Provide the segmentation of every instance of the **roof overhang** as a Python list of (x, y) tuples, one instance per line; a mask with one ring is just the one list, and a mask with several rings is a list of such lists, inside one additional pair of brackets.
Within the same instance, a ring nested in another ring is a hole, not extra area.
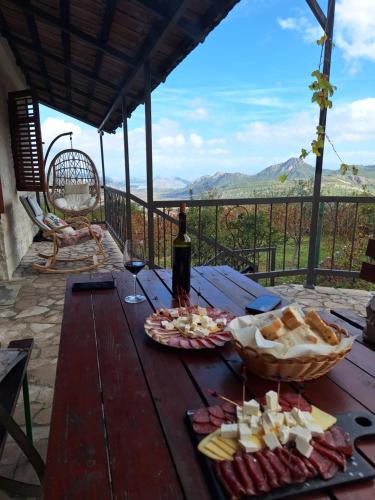
[(2, 35), (6, 37), (15, 57), (27, 80), (41, 103), (107, 132), (114, 132), (122, 122), (121, 97), (126, 95), (128, 117), (144, 100), (144, 87), (143, 70), (146, 62), (151, 70), (151, 89), (155, 89), (168, 75), (221, 21), (239, 0), (53, 0), (48, 2), (41, 0), (0, 0), (0, 28)]

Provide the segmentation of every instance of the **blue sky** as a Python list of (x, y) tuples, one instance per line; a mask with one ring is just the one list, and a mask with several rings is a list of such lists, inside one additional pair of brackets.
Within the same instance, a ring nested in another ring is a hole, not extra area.
[[(191, 179), (218, 171), (255, 173), (272, 164), (281, 162), (299, 154), (301, 147), (309, 147), (318, 118), (318, 108), (310, 103), (311, 95), (307, 85), (312, 81), (311, 73), (318, 65), (320, 49), (314, 41), (322, 35), (318, 24), (304, 0), (242, 0), (219, 26), (180, 65), (153, 94), (154, 176), (178, 177)], [(338, 88), (334, 98), (334, 108), (329, 113), (327, 131), (345, 163), (374, 164), (375, 104), (375, 2), (371, 0), (337, 0), (333, 58), (331, 80)], [(42, 133), (46, 144), (61, 131), (74, 130), (73, 145), (88, 152), (100, 165), (99, 140), (96, 130), (41, 105)], [(131, 176), (145, 178), (144, 123), (144, 109), (141, 105), (133, 114), (129, 122)], [(116, 134), (104, 136), (106, 169), (108, 175), (117, 180), (123, 180), (123, 158), (121, 129)], [(324, 167), (337, 169), (340, 163), (331, 150), (327, 149)], [(69, 144), (62, 139), (58, 144), (62, 148)], [(326, 0), (320, 0), (321, 7), (326, 10)], [(309, 157), (307, 161), (314, 164), (314, 157)]]

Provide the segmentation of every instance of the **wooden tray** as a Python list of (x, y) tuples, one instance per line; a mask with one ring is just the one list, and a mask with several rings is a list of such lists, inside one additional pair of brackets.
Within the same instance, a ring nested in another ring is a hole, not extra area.
[[(353, 447), (353, 456), (347, 459), (347, 468), (345, 472), (340, 470), (336, 473), (334, 477), (328, 480), (324, 480), (319, 478), (310, 479), (301, 484), (295, 484), (281, 487), (261, 496), (247, 496), (242, 498), (269, 500), (288, 498), (295, 495), (301, 495), (310, 493), (327, 488), (370, 479), (375, 477), (375, 469), (356, 451), (355, 444), (356, 439), (375, 435), (375, 417), (371, 413), (362, 411), (336, 415), (337, 419), (337, 424), (349, 433)], [(227, 500), (227, 496), (217, 477), (213, 467), (213, 461), (201, 453), (197, 450), (212, 495), (215, 500)], [(186, 412), (186, 421), (194, 443), (197, 446), (204, 437), (198, 435), (194, 432), (192, 424), (192, 416), (194, 412), (190, 410)]]

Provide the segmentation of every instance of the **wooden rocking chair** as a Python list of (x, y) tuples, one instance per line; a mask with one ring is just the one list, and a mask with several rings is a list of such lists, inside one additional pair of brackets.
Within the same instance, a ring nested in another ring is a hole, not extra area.
[[(36, 200), (27, 196), (21, 196), (20, 200), (32, 220), (41, 230), (45, 238), (52, 241), (53, 245), (53, 250), (51, 255), (39, 253), (38, 256), (46, 260), (44, 264), (33, 263), (32, 267), (40, 272), (66, 274), (83, 272), (97, 269), (100, 265), (104, 264), (107, 259), (102, 242), (104, 234), (103, 229), (97, 225), (91, 225), (89, 221), (83, 216), (71, 218), (68, 222), (63, 225), (58, 225), (51, 227), (44, 222), (46, 217)], [(61, 248), (78, 245), (90, 240), (93, 240), (96, 246), (96, 251), (94, 253), (73, 258), (59, 258), (58, 254)], [(76, 262), (90, 260), (92, 262), (80, 267), (59, 269), (55, 267), (57, 263), (70, 262)]]

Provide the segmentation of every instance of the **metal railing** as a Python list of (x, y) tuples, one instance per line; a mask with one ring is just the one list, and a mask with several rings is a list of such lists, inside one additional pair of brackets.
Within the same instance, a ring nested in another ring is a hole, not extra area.
[[(188, 231), (192, 239), (192, 265), (227, 264), (255, 279), (266, 279), (268, 284), (274, 284), (275, 278), (283, 277), (283, 281), (290, 281), (289, 277), (306, 276), (308, 268), (309, 235), (313, 201), (311, 196), (296, 196), (292, 197), (237, 199), (175, 200), (153, 201), (153, 232), (154, 266), (159, 267), (171, 267), (172, 245), (178, 226), (178, 207), (183, 200), (187, 205), (187, 219)], [(375, 213), (375, 197), (320, 196), (319, 229), (316, 240), (317, 256), (314, 268), (316, 279), (330, 277), (358, 278), (361, 263), (365, 258), (365, 251), (368, 239), (374, 233)], [(132, 237), (143, 238), (149, 246), (147, 202), (130, 193), (131, 215), (126, 212), (127, 192), (105, 187), (106, 224), (121, 248), (131, 231)]]

